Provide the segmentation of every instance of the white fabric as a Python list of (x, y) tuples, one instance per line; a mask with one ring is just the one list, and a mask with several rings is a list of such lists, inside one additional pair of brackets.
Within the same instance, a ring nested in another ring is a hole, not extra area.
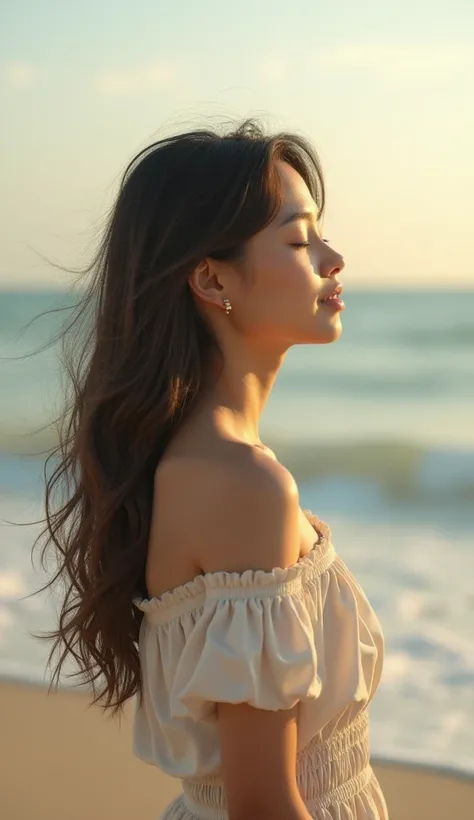
[(319, 538), (312, 550), (291, 567), (270, 571), (247, 571), (241, 574), (221, 572), (205, 574), (159, 598), (134, 600), (144, 615), (138, 640), (143, 678), (143, 702), (137, 705), (134, 727), (134, 754), (183, 781), (184, 792), (165, 812), (165, 820), (227, 820), (225, 794), (221, 778), (216, 702), (245, 703), (267, 710), (289, 709), (299, 702), (297, 781), (311, 815), (319, 820), (379, 820), (387, 818), (385, 802), (370, 765), (367, 707), (377, 690), (382, 672), (384, 645), (380, 624), (360, 586), (335, 552), (328, 526), (305, 510)]

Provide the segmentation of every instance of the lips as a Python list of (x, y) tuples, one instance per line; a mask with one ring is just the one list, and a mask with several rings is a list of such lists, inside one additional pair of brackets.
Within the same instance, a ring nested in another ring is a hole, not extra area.
[(342, 285), (338, 285), (326, 294), (323, 294), (320, 296), (318, 301), (322, 303), (327, 301), (332, 298), (334, 298), (341, 294), (343, 290), (343, 286)]

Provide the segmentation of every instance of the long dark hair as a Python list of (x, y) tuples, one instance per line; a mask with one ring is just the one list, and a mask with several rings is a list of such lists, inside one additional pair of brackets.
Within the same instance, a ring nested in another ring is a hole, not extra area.
[[(282, 132), (269, 137), (256, 119), (248, 119), (226, 130), (202, 129), (162, 138), (140, 152), (127, 166), (96, 253), (82, 274), (92, 276), (70, 320), (61, 332), (61, 359), (67, 373), (69, 393), (58, 426), (59, 442), (44, 463), (46, 525), (34, 543), (46, 536), (40, 559), (44, 567), (47, 550), (52, 549), (57, 568), (41, 591), (60, 581), (64, 588), (57, 630), (37, 636), (54, 641), (48, 660), (48, 667), (56, 650), (60, 652), (51, 683), (58, 682), (63, 663), (70, 655), (78, 665), (82, 681), (92, 686), (94, 700), (114, 714), (121, 712), (126, 701), (141, 690), (138, 636), (142, 614), (132, 603), (136, 595), (146, 596), (145, 569), (156, 467), (169, 442), (202, 390), (209, 356), (217, 349), (216, 342), (194, 303), (188, 280), (191, 271), (205, 256), (221, 260), (241, 259), (246, 241), (272, 221), (282, 201), (275, 159), (288, 162), (303, 176), (322, 216), (324, 208), (324, 185), (320, 162), (310, 143), (302, 136)], [(51, 458), (57, 463), (48, 477), (47, 468)]]

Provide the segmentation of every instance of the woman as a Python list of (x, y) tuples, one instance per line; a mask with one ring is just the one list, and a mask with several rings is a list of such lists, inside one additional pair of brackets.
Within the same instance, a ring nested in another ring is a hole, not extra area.
[[(98, 699), (115, 714), (137, 693), (133, 748), (138, 757), (183, 780), (183, 793), (164, 811), (165, 820), (330, 820), (377, 820), (388, 817), (384, 799), (369, 763), (367, 707), (379, 685), (383, 655), (382, 628), (361, 589), (334, 550), (328, 525), (300, 507), (296, 481), (259, 437), (259, 419), (287, 350), (294, 344), (330, 344), (341, 335), (340, 273), (345, 262), (320, 234), (325, 189), (318, 157), (306, 140), (292, 134), (265, 135), (258, 123), (249, 119), (227, 134), (204, 130), (163, 139), (139, 154), (127, 168), (104, 238), (88, 271), (95, 274), (73, 324), (93, 306), (92, 321), (86, 340), (72, 346), (79, 358), (72, 379), (74, 394), (62, 439), (60, 463), (47, 483), (47, 540), (59, 550), (60, 566), (54, 579), (65, 577), (68, 587), (53, 648), (64, 646), (53, 680), (68, 653), (74, 657)], [(65, 479), (73, 486), (68, 501), (53, 513), (51, 491)]]

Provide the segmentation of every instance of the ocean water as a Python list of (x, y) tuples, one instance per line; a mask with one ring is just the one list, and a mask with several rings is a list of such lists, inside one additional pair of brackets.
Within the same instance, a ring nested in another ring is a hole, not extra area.
[[(357, 576), (383, 623), (386, 640), (386, 660), (382, 684), (371, 709), (373, 751), (379, 755), (474, 770), (474, 292), (352, 292), (347, 286), (342, 337), (333, 345), (294, 348), (289, 352), (262, 418), (262, 437), (293, 472), (299, 483), (302, 504), (330, 524), (336, 549)], [(7, 359), (36, 349), (56, 332), (65, 314), (47, 314), (21, 333), (28, 321), (40, 312), (67, 303), (69, 297), (59, 292), (0, 291), (0, 532), (0, 675), (46, 680), (47, 646), (29, 634), (53, 627), (56, 602), (51, 595), (24, 597), (45, 582), (37, 561), (33, 566), (29, 552), (40, 525), (13, 526), (4, 521), (27, 522), (43, 517), (42, 453), (55, 441), (50, 424), (61, 404), (60, 370), (55, 347), (21, 362)]]

